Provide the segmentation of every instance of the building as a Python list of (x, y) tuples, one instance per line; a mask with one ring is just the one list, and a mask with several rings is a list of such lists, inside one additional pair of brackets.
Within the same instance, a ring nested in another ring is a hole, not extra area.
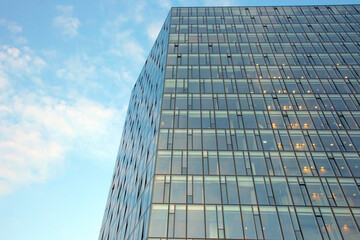
[(99, 239), (146, 239), (150, 240), (185, 239), (360, 239), (360, 80), (360, 5), (339, 6), (231, 7), (172, 8), (133, 89)]

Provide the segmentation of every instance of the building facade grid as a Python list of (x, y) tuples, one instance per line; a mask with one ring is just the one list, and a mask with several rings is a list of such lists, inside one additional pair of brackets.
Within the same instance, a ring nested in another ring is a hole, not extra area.
[[(142, 219), (137, 212), (129, 223), (116, 214), (118, 230), (111, 223), (100, 239), (147, 239), (151, 240), (174, 239), (360, 239), (360, 80), (360, 5), (337, 6), (245, 7), (173, 8), (164, 26), (170, 30), (166, 34), (166, 51), (161, 59), (164, 70), (162, 77), (161, 89), (156, 93), (158, 104), (155, 112), (151, 111), (155, 119), (152, 138), (151, 165), (145, 165), (143, 155), (133, 156), (134, 162), (129, 164), (127, 159), (135, 153), (130, 149), (125, 153), (120, 150), (114, 177), (121, 178), (118, 182), (136, 189), (140, 184), (124, 179), (124, 163), (147, 172), (151, 187), (147, 187), (146, 213)], [(122, 139), (122, 145), (146, 140), (135, 133), (134, 140)], [(133, 200), (123, 203), (123, 209), (138, 201)], [(127, 120), (124, 128), (134, 132), (138, 128), (131, 128)], [(133, 234), (125, 235), (127, 225), (133, 230)], [(140, 110), (130, 108), (128, 115), (135, 114)], [(137, 98), (138, 92), (133, 92), (133, 99)], [(116, 204), (120, 200), (108, 198)], [(114, 185), (121, 192), (122, 186)], [(112, 230), (114, 235), (105, 235)]]

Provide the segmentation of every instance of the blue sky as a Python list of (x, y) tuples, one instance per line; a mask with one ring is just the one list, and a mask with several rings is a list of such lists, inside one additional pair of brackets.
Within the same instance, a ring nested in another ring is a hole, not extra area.
[[(252, 5), (272, 5), (274, 1), (200, 1), (136, 0), (132, 1), (116, 0), (81, 1), (7, 0), (0, 0), (0, 239), (9, 240), (56, 240), (71, 239), (82, 240), (97, 239), (105, 206), (131, 89), (162, 24), (171, 6)], [(360, 1), (319, 1), (315, 0), (289, 1), (277, 0), (276, 5), (307, 4), (354, 4)]]

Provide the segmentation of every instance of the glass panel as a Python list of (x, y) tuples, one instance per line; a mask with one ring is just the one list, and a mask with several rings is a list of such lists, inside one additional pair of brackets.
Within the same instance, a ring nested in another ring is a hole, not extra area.
[(288, 178), (289, 186), (293, 200), (295, 205), (305, 205), (302, 193), (298, 182), (297, 178)]
[(238, 239), (243, 238), (243, 234), (242, 227), (240, 212), (239, 206), (232, 206), (224, 205), (223, 207), (224, 215), (224, 219), (225, 235), (226, 239)]
[(239, 198), (238, 194), (237, 185), (236, 177), (227, 176), (226, 179), (227, 192), (228, 202), (230, 204), (238, 204), (239, 202)]
[(173, 126), (173, 111), (164, 111), (162, 112), (161, 121), (161, 128), (172, 128)]
[(151, 211), (150, 220), (149, 233), (149, 237), (165, 237), (167, 236), (167, 232), (168, 212), (168, 205), (152, 204)]
[(294, 150), (299, 151), (306, 151), (308, 150), (307, 145), (304, 138), (302, 134), (302, 132), (296, 131), (289, 131), (289, 134), (291, 138)]
[(204, 199), (203, 182), (203, 177), (198, 176), (194, 176), (193, 179), (193, 203), (204, 203)]
[(174, 132), (173, 149), (186, 149), (187, 147), (187, 130), (185, 130), (175, 129)]
[(209, 150), (215, 150), (217, 149), (216, 140), (215, 130), (203, 130), (203, 148)]
[(175, 108), (178, 109), (187, 109), (187, 95), (183, 94), (177, 94), (176, 97), (176, 103)]
[(269, 130), (261, 130), (260, 132), (263, 148), (265, 150), (277, 150), (277, 145), (274, 138), (273, 132)]
[(242, 215), (245, 237), (247, 239), (255, 239), (257, 238), (255, 229), (254, 218), (252, 208), (251, 206), (241, 206)]
[(315, 219), (314, 214), (311, 208), (299, 207), (297, 207), (296, 210), (302, 234), (303, 234), (304, 239), (311, 240), (323, 239), (322, 238), (317, 223)]
[(341, 235), (334, 217), (332, 213), (330, 208), (320, 208), (322, 216), (326, 228), (325, 230), (323, 226), (321, 230), (324, 232), (326, 231), (330, 238), (331, 239), (342, 239)]
[(166, 129), (161, 129), (160, 131), (158, 145), (158, 149), (167, 149), (168, 145), (168, 130)]
[(275, 200), (277, 205), (292, 205), (290, 194), (287, 183), (286, 178), (278, 177), (271, 177), (271, 181), (274, 193)]
[(213, 205), (207, 205), (205, 206), (206, 224), (206, 237), (209, 238), (218, 238), (218, 227), (217, 220), (216, 207)]
[(249, 111), (244, 111), (242, 112), (242, 116), (244, 123), (244, 125), (246, 129), (258, 129), (257, 124), (255, 116), (255, 112)]
[(353, 179), (344, 178), (340, 178), (339, 181), (342, 188), (349, 204), (350, 206), (359, 207), (360, 205), (360, 194), (358, 186), (356, 184)]
[(187, 214), (187, 237), (190, 238), (203, 238), (205, 237), (204, 220), (204, 206), (200, 205), (188, 205)]
[(270, 112), (270, 116), (272, 124), (272, 128), (275, 129), (286, 129), (286, 127), (281, 112)]
[(281, 228), (283, 232), (283, 236), (288, 240), (296, 239), (290, 213), (289, 212), (287, 207), (277, 207), (278, 212), (281, 226)]
[(355, 240), (356, 239), (360, 239), (360, 234), (357, 226), (352, 216), (351, 215), (350, 210), (346, 208), (333, 208), (334, 213), (339, 226), (339, 227), (344, 239), (351, 239)]
[(217, 152), (208, 152), (209, 169), (209, 174), (212, 175), (218, 175), (219, 173), (218, 159)]
[(171, 175), (171, 182), (170, 201), (172, 203), (186, 203), (186, 176), (177, 176), (173, 175), (172, 177)]
[(227, 128), (229, 127), (228, 120), (227, 112), (223, 111), (215, 111), (216, 123), (216, 127), (219, 128)]
[(348, 205), (343, 194), (342, 190), (339, 185), (336, 179), (337, 178), (327, 178), (327, 181), (331, 191), (332, 196), (328, 196), (328, 197), (332, 197), (335, 201), (338, 207), (339, 206), (346, 206)]
[(220, 175), (234, 175), (235, 173), (234, 169), (235, 170), (233, 157), (232, 152), (227, 152), (223, 151), (222, 153), (220, 150), (219, 155)]
[(182, 159), (182, 152), (180, 151), (173, 151), (172, 164), (172, 174), (179, 174), (181, 173)]
[(251, 177), (238, 177), (238, 184), (240, 199), (241, 204), (256, 204), (256, 199), (255, 194), (253, 181)]
[(186, 205), (182, 205), (178, 204), (176, 205), (175, 206), (175, 225), (174, 236), (177, 237), (185, 237), (186, 227)]
[(326, 154), (324, 153), (312, 153), (313, 158), (317, 169), (320, 176), (334, 176), (334, 174), (328, 158)]
[(214, 203), (217, 204), (221, 203), (220, 185), (218, 177), (214, 177), (206, 176), (204, 177), (205, 189), (205, 203), (214, 204)]
[(171, 151), (159, 151), (158, 154), (156, 164), (156, 169), (155, 173), (158, 174), (168, 174), (170, 173), (171, 155)]
[(189, 151), (188, 154), (188, 174), (202, 174), (203, 172), (202, 154), (201, 152), (197, 151)]
[(349, 166), (352, 173), (355, 177), (360, 177), (360, 159), (358, 155), (359, 154), (353, 153), (343, 153), (347, 163)]
[(255, 187), (256, 189), (256, 193), (259, 206), (260, 205), (264, 204), (265, 205), (269, 205), (269, 202), (266, 188), (265, 183), (263, 177), (254, 177)]
[(294, 153), (281, 153), (281, 156), (284, 167), (283, 167), (287, 175), (294, 175), (299, 176), (301, 175), (299, 167)]
[(250, 157), (252, 170), (254, 175), (268, 175), (267, 168), (265, 161), (265, 159), (263, 153), (259, 152), (250, 152)]
[(318, 206), (326, 206), (329, 204), (328, 203), (325, 192), (324, 191), (321, 183), (319, 179), (317, 178), (305, 178), (305, 181), (308, 192), (309, 195), (313, 205)]
[(188, 118), (189, 118), (188, 121), (189, 128), (201, 128), (201, 122), (200, 111), (189, 111)]
[(319, 132), (319, 135), (326, 151), (339, 151), (338, 145), (337, 144), (330, 131), (325, 131), (327, 132), (321, 131), (323, 132)]
[(154, 181), (154, 189), (153, 191), (152, 202), (157, 203), (161, 203), (163, 202), (164, 194), (164, 190), (165, 176), (155, 176)]
[(277, 214), (275, 207), (268, 207), (262, 206), (264, 207), (258, 207), (260, 208), (260, 212), (263, 229), (263, 231), (265, 239), (283, 239), (281, 233), (278, 219)]

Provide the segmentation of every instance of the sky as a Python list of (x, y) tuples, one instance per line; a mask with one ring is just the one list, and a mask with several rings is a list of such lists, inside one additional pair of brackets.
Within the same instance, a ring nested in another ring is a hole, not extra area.
[[(169, 11), (171, 6), (205, 6), (224, 5), (239, 6), (272, 5), (273, 1), (212, 0), (192, 1), (178, 0), (174, 1), (166, 0), (79, 0), (75, 1), (63, 0), (0, 0), (0, 239), (5, 240), (96, 240), (98, 236), (106, 203), (131, 90), (162, 25)], [(311, 0), (277, 0), (277, 5), (344, 4), (360, 4), (360, 0), (355, 1), (339, 0), (327, 1)]]

